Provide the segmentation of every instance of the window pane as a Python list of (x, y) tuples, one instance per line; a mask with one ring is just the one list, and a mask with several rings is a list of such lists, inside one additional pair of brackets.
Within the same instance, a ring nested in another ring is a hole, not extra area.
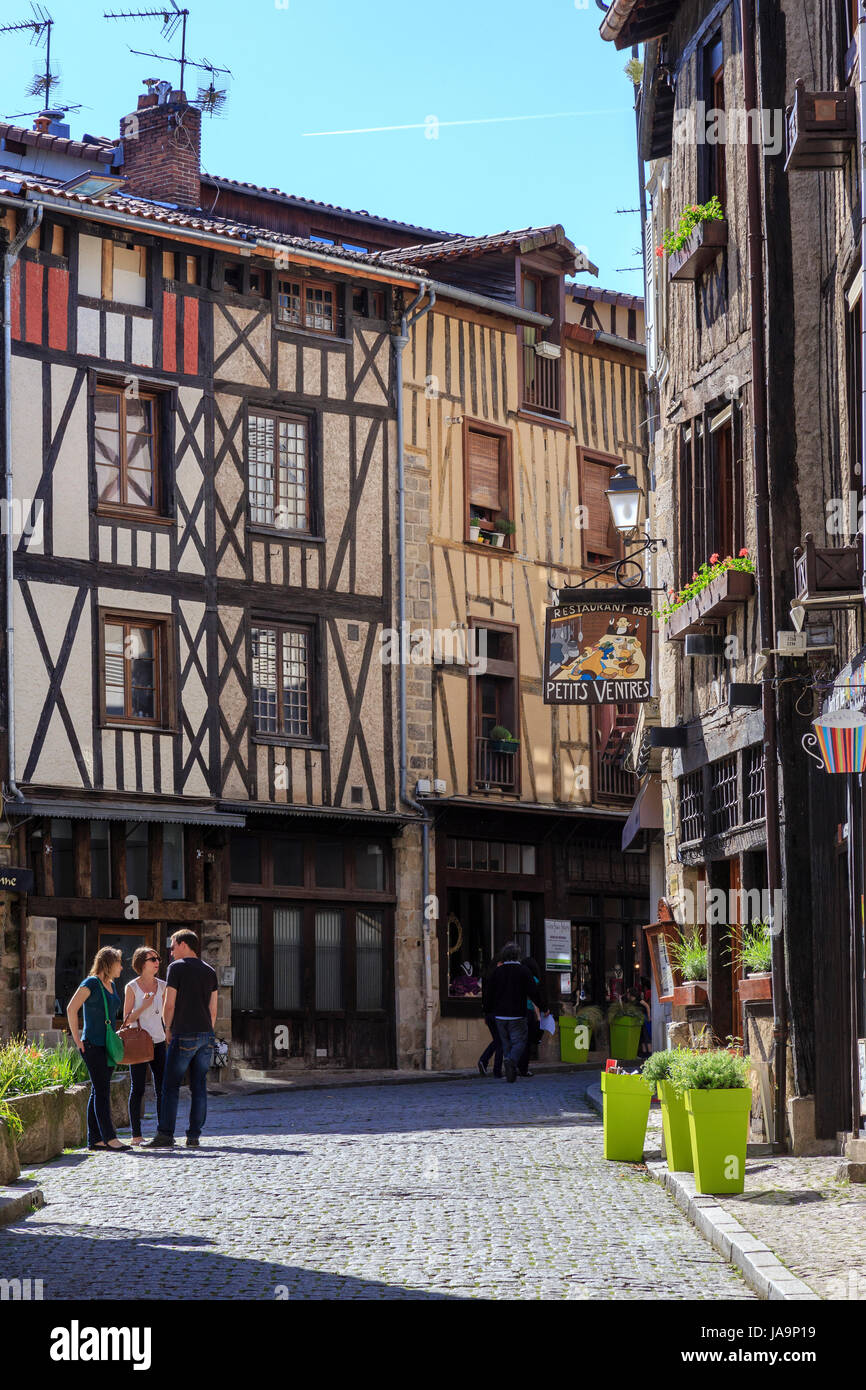
[(129, 655), (131, 659), (131, 711), (133, 716), (152, 719), (156, 717), (156, 646), (154, 629), (147, 627), (129, 627)]
[(261, 1008), (260, 950), (260, 909), (253, 905), (236, 905), (231, 907), (231, 949), (232, 963), (235, 969), (235, 981), (232, 994), (232, 1010), (252, 1010)]
[(275, 838), (272, 842), (273, 870), (273, 881), (276, 886), (304, 886), (304, 846), (302, 841), (285, 838)]
[(505, 867), (504, 856), (504, 848), (502, 842), (491, 842), (489, 845), (489, 869), (493, 872), (503, 872)]
[(488, 867), (488, 842), (481, 840), (473, 841), (473, 869), (487, 871)]
[(509, 844), (505, 846), (506, 864), (506, 873), (520, 873), (520, 845)]
[(305, 325), (309, 328), (330, 332), (334, 332), (334, 296), (332, 291), (324, 288), (305, 286)]
[(94, 899), (107, 899), (111, 897), (110, 852), (109, 823), (105, 821), (90, 821), (91, 874), (91, 894)]
[(307, 506), (308, 490), (307, 463), (307, 427), (305, 421), (281, 420), (279, 424), (279, 467), (276, 524), (287, 529), (308, 530)]
[(125, 672), (123, 630), (120, 624), (106, 623), (104, 630), (105, 702), (107, 715), (124, 716), (124, 676)]
[(357, 995), (356, 1006), (359, 1011), (381, 1009), (383, 1005), (383, 913), (379, 910), (358, 910), (356, 914), (356, 949)]
[(453, 868), (457, 867), (457, 841), (452, 837), (448, 837), (446, 843), (446, 867)]
[(359, 843), (356, 850), (356, 884), (358, 888), (374, 891), (385, 891), (385, 858), (382, 845), (377, 843)]
[(536, 847), (533, 845), (522, 845), (522, 872), (533, 876), (536, 872)]
[(315, 846), (315, 881), (317, 887), (344, 887), (344, 847), (342, 842), (317, 842)]
[(163, 830), (163, 895), (166, 900), (182, 899), (184, 895), (184, 830), (182, 826), (165, 824)]
[(250, 508), (251, 521), (264, 524), (274, 524), (275, 488), (275, 419), (266, 416), (251, 414), (248, 421), (248, 442), (247, 446)]
[(283, 733), (295, 737), (308, 737), (310, 733), (307, 634), (300, 631), (284, 631), (282, 636), (283, 702)]
[(469, 840), (461, 839), (457, 841), (457, 869), (471, 869), (472, 865), (472, 842)]
[(73, 846), (72, 841), (72, 821), (67, 819), (52, 819), (51, 824), (51, 839), (54, 886), (54, 897), (75, 897)]
[(57, 926), (57, 942), (55, 960), (54, 990), (55, 994), (54, 1008), (56, 1014), (64, 1013), (70, 999), (86, 976), (87, 966), (85, 959), (85, 937), (86, 923), (68, 922), (60, 920)]
[(317, 1010), (341, 1010), (343, 1005), (342, 952), (343, 930), (343, 913), (335, 909), (317, 909), (315, 917), (315, 1006)]
[(148, 852), (149, 836), (149, 826), (145, 823), (126, 822), (126, 866), (127, 892), (145, 900), (149, 898)]
[(302, 1006), (302, 910), (298, 908), (284, 908), (275, 906), (273, 910), (273, 1001), (275, 1010), (299, 1010)]
[(277, 305), (277, 316), (280, 321), (293, 324), (299, 324), (301, 320), (301, 292), (299, 283), (280, 280), (278, 284)]
[(277, 635), (275, 629), (253, 628), (251, 633), (252, 671), (252, 696), (254, 724), (257, 732), (278, 733), (277, 688)]
[(232, 835), (230, 846), (230, 871), (231, 879), (234, 883), (257, 884), (262, 882), (261, 861), (261, 847), (259, 838), (255, 836)]

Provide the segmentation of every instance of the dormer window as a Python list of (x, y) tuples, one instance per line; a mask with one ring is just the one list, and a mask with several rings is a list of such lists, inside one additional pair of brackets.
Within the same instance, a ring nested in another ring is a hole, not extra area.
[(275, 316), (278, 324), (322, 333), (337, 334), (337, 288), (326, 283), (309, 280), (296, 280), (279, 278), (277, 284)]
[(560, 413), (560, 350), (558, 342), (558, 324), (560, 316), (560, 278), (551, 276), (545, 276), (523, 270), (521, 276), (521, 306), (535, 313), (549, 314), (555, 321), (548, 330), (529, 325), (522, 326), (523, 354), (523, 406), (530, 411), (558, 417)]

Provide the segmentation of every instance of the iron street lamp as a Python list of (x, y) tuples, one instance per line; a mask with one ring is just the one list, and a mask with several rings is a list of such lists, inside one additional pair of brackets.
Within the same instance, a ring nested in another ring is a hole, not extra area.
[(625, 538), (636, 530), (643, 491), (629, 470), (627, 464), (621, 463), (614, 471), (609, 481), (609, 488), (605, 491), (615, 527)]
[[(625, 542), (634, 540), (637, 529), (643, 490), (625, 463), (620, 463), (609, 479), (609, 486), (605, 493), (609, 505), (614, 526)], [(663, 538), (652, 538), (647, 536), (629, 552), (606, 566), (595, 570), (582, 582), (559, 591), (560, 602), (569, 602), (576, 591), (588, 587), (591, 582), (604, 575), (613, 573), (617, 586), (635, 590), (646, 582), (643, 565), (635, 557), (646, 552), (653, 554), (661, 547), (666, 547), (667, 541)]]

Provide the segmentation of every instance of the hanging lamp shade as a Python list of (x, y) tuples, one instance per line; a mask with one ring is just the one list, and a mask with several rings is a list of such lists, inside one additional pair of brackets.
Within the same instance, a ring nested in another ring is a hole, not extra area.
[[(861, 773), (866, 771), (866, 716), (855, 710), (843, 709), (831, 712), (813, 721), (813, 732), (803, 736), (802, 743), (805, 750), (828, 773)], [(817, 749), (817, 754), (811, 749)]]

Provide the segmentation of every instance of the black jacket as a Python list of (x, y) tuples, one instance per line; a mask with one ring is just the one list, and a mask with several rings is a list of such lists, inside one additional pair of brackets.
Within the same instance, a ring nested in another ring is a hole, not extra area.
[(545, 1009), (544, 996), (528, 968), (518, 961), (503, 962), (494, 968), (488, 976), (484, 1004), (484, 1011), (499, 1017), (524, 1017), (528, 1008), (527, 1000), (532, 1000), (541, 1010)]

